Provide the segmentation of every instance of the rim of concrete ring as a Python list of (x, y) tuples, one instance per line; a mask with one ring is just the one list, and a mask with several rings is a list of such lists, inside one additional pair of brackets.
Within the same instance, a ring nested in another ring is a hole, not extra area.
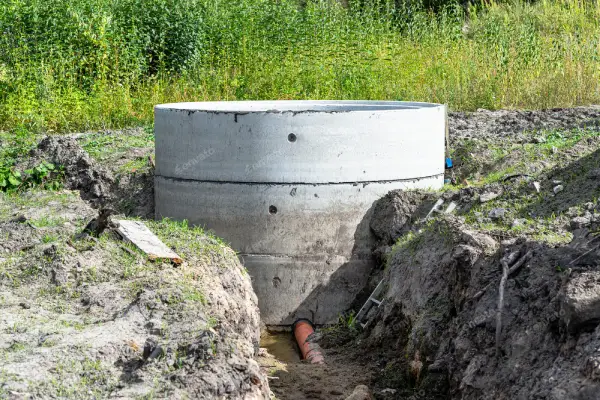
[(154, 107), (158, 110), (191, 111), (222, 113), (283, 113), (288, 112), (292, 113), (315, 112), (329, 113), (371, 111), (392, 111), (426, 109), (430, 108), (443, 107), (442, 104), (418, 102), (386, 101), (370, 101), (356, 100), (352, 101), (320, 100), (279, 100), (275, 101), (228, 101), (206, 102), (188, 102), (161, 104)]

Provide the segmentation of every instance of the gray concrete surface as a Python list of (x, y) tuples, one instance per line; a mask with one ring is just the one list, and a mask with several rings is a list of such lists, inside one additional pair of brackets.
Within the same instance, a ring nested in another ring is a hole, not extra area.
[(299, 318), (307, 318), (318, 323), (336, 322), (342, 311), (346, 310), (366, 284), (373, 265), (371, 259), (347, 259), (341, 256), (328, 256), (279, 257), (255, 255), (242, 255), (242, 261), (252, 278), (254, 290), (258, 293), (259, 305), (262, 320), (268, 325), (290, 325)]
[(207, 181), (275, 183), (325, 183), (385, 181), (437, 175), (443, 172), (439, 161), (443, 156), (444, 137), (440, 133), (445, 128), (445, 107), (426, 105), (419, 107), (412, 103), (398, 105), (393, 102), (378, 102), (374, 105), (363, 102), (344, 102), (321, 107), (325, 110), (317, 112), (300, 112), (298, 107), (315, 108), (316, 102), (268, 102), (258, 111), (250, 112), (253, 102), (233, 102), (228, 106), (232, 111), (203, 111), (223, 108), (221, 103), (203, 103), (195, 108), (188, 103), (157, 106), (155, 110), (156, 148), (156, 173), (161, 176)]
[(373, 238), (368, 226), (369, 211), (374, 201), (395, 188), (439, 188), (443, 185), (445, 114), (444, 106), (415, 103), (381, 102), (278, 101), (260, 102), (184, 103), (157, 106), (155, 110), (156, 154), (156, 216), (183, 219), (212, 230), (229, 242), (240, 255), (252, 277), (263, 321), (268, 325), (291, 324), (296, 317), (309, 317), (319, 324), (333, 322), (351, 303), (366, 283), (372, 264), (370, 257)]

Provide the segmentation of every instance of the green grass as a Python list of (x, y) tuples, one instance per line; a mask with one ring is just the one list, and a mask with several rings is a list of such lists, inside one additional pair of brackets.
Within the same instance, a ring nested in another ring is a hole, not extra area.
[(137, 158), (127, 162), (119, 167), (117, 171), (121, 173), (133, 173), (135, 172), (146, 171), (150, 169), (147, 158)]
[[(41, 392), (51, 392), (60, 398), (69, 398), (78, 399), (87, 398), (92, 399), (105, 397), (115, 389), (117, 385), (117, 379), (113, 375), (109, 365), (104, 365), (100, 360), (92, 359), (87, 357), (82, 360), (74, 360), (58, 361), (56, 367), (52, 370), (52, 374), (49, 380), (33, 383), (29, 386), (36, 389)], [(82, 351), (78, 349), (74, 351)]]
[[(154, 147), (154, 135), (152, 126), (146, 126), (143, 131), (134, 130), (123, 135), (114, 135), (102, 133), (94, 133), (87, 135), (80, 139), (80, 143), (89, 155), (99, 161), (103, 161), (129, 153), (134, 148), (143, 148)], [(140, 160), (141, 163), (146, 164), (147, 160)]]
[(42, 238), (42, 242), (46, 244), (54, 242), (58, 240), (58, 236), (57, 235), (49, 234), (45, 234)]
[(176, 221), (166, 218), (160, 221), (145, 221), (146, 225), (168, 246), (176, 251), (184, 258), (192, 256), (223, 256), (224, 258), (231, 257), (235, 260), (235, 254), (222, 239), (208, 232), (204, 231), (201, 227), (188, 225), (187, 221)]
[(193, 302), (199, 302), (203, 304), (207, 303), (205, 296), (201, 291), (194, 287), (190, 285), (184, 285), (182, 288), (182, 296), (183, 300), (185, 300)]
[(14, 343), (9, 347), (9, 351), (16, 352), (22, 351), (26, 349), (26, 346), (22, 343)]
[(351, 1), (348, 10), (335, 1), (307, 0), (303, 6), (296, 0), (6, 0), (0, 7), (0, 129), (57, 132), (151, 124), (155, 103), (196, 100), (301, 99), (382, 99), (430, 101), (449, 104), (453, 109), (542, 108), (600, 102), (600, 3), (575, 0), (539, 1), (531, 4), (517, 0), (504, 4), (489, 3), (470, 7), (468, 12), (450, 3), (434, 13), (418, 6), (408, 11), (387, 0)]
[(28, 221), (37, 228), (50, 227), (59, 227), (69, 220), (64, 217), (60, 217), (50, 216), (45, 215), (39, 218)]
[(78, 321), (66, 320), (60, 320), (59, 322), (62, 327), (69, 328), (73, 328), (78, 331), (80, 331), (84, 329), (85, 328), (85, 324)]

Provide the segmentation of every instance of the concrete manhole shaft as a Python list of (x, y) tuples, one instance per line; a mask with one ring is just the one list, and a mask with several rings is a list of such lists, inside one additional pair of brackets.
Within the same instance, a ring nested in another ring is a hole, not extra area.
[(440, 104), (366, 101), (249, 101), (164, 104), (155, 107), (156, 159), (156, 216), (183, 219), (211, 230), (228, 241), (240, 254), (251, 275), (264, 322), (269, 325), (291, 324), (298, 318), (309, 318), (317, 324), (331, 322), (348, 307), (365, 284), (372, 265), (371, 254), (373, 239), (368, 226), (369, 212), (373, 202), (393, 189), (418, 188), (439, 188), (443, 185), (446, 108)]

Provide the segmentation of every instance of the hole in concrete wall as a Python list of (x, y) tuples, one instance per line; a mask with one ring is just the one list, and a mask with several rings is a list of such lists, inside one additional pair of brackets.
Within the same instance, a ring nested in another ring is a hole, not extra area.
[(298, 139), (297, 138), (295, 134), (294, 133), (290, 133), (288, 136), (288, 141), (293, 143), (294, 142)]
[(281, 279), (278, 277), (274, 277), (272, 281), (273, 286), (277, 288), (281, 283)]
[(277, 213), (277, 207), (274, 206), (274, 205), (270, 205), (272, 206), (269, 206), (269, 213), (273, 215)]

